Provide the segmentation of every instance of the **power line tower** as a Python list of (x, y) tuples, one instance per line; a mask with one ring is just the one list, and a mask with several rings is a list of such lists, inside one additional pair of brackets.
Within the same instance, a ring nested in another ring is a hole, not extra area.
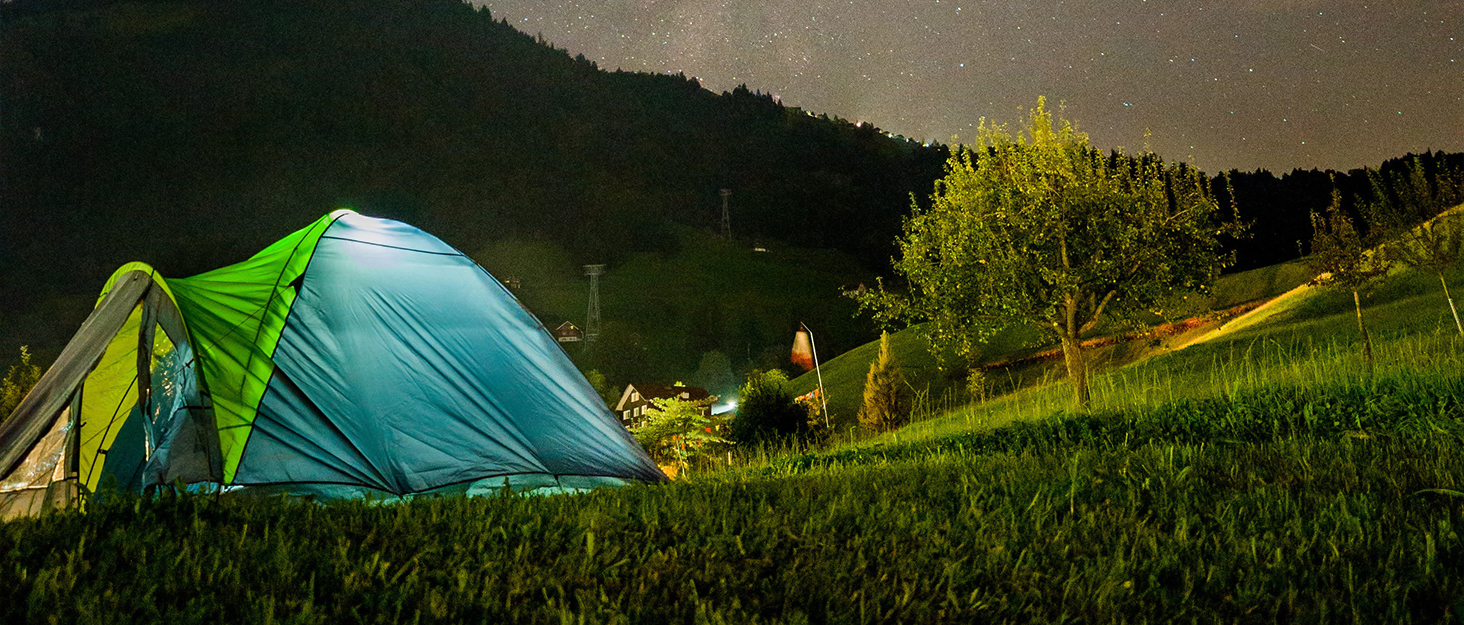
[(595, 342), (600, 332), (601, 319), (599, 301), (599, 276), (604, 273), (605, 265), (601, 264), (584, 265), (585, 273), (590, 279), (590, 285), (585, 334), (585, 342)]
[(727, 240), (731, 240), (731, 235), (729, 209), (729, 199), (732, 194), (730, 189), (724, 188), (720, 190), (720, 195), (722, 199), (721, 226), (722, 237)]

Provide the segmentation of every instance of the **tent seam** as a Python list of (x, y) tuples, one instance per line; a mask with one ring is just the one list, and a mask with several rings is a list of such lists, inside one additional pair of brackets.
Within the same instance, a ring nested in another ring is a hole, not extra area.
[[(260, 325), (252, 342), (257, 348), (259, 338), (263, 334), (267, 321), (267, 317), (270, 305), (278, 295), (280, 288), (280, 282), (290, 263), (298, 252), (301, 245), (308, 239), (308, 235), (297, 242), (290, 255), (282, 265), (270, 295), (261, 309)], [(241, 463), (253, 437), (253, 421), (257, 416), (259, 402), (252, 406), (254, 414), (249, 423), (250, 428), (240, 448), (239, 459)], [(245, 377), (240, 381), (239, 394), (242, 399), (244, 392), (244, 387), (247, 383), (249, 367), (255, 357), (256, 350), (249, 351), (249, 356), (244, 365)], [(282, 317), (280, 327), (281, 336), (293, 310), (294, 301), (293, 299)], [(321, 230), (321, 234), (315, 237), (316, 243), (325, 233), (342, 215), (334, 214), (329, 222)], [(301, 279), (307, 274), (314, 257), (313, 252), (298, 275)], [(272, 360), (274, 353), (277, 349), (279, 341), (277, 340), (267, 357)], [(234, 474), (237, 475), (238, 469), (237, 464), (234, 468)], [(260, 399), (262, 403), (264, 393), (262, 391)], [(268, 391), (267, 380), (264, 392)]]

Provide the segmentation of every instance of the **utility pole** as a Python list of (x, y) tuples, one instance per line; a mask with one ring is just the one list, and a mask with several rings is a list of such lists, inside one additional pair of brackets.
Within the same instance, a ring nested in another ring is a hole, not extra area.
[(722, 237), (726, 240), (731, 240), (731, 235), (729, 209), (729, 199), (732, 194), (730, 189), (723, 188), (719, 191), (722, 199), (721, 226)]
[(585, 273), (590, 279), (590, 285), (585, 334), (585, 342), (595, 342), (599, 334), (601, 321), (599, 301), (599, 276), (604, 273), (605, 264), (584, 265)]

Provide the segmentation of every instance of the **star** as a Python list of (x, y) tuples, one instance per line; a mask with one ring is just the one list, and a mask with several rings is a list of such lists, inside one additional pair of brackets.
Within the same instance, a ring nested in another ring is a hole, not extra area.
[[(1015, 0), (990, 0), (972, 5), (944, 0), (807, 2), (796, 0), (645, 0), (621, 3), (535, 2), (531, 0), (474, 0), (527, 33), (542, 35), (570, 53), (597, 59), (602, 70), (686, 72), (717, 93), (744, 83), (756, 91), (778, 94), (785, 105), (845, 118), (868, 120), (893, 133), (923, 141), (946, 141), (981, 118), (1010, 124), (1041, 95), (1064, 104), (1064, 116), (1077, 120), (1099, 147), (1150, 144), (1160, 155), (1187, 158), (1206, 170), (1321, 168), (1349, 169), (1428, 149), (1464, 151), (1464, 80), (1456, 69), (1463, 50), (1453, 29), (1464, 20), (1464, 3), (1421, 0), (1361, 4), (1350, 0), (1235, 0), (1231, 2), (1061, 2), (1045, 5)], [(1111, 93), (1145, 94), (1142, 108), (1131, 97), (1113, 108)]]

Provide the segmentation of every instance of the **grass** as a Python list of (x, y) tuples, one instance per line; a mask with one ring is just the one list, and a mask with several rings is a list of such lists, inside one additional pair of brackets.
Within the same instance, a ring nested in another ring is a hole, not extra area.
[(1380, 360), (1371, 369), (1360, 362), (1348, 297), (1314, 292), (1233, 333), (1096, 377), (1094, 410), (1071, 414), (1062, 384), (1033, 388), (911, 425), (898, 433), (818, 451), (752, 454), (733, 468), (698, 473), (664, 486), (638, 486), (571, 496), (420, 499), (399, 505), (236, 498), (112, 499), (84, 514), (61, 513), (0, 524), (0, 622), (683, 622), (687, 623), (1062, 622), (1446, 622), (1464, 612), (1464, 461), (1464, 341), (1435, 315), (1443, 299), (1406, 274), (1368, 300)]
[[(1407, 272), (1398, 274), (1370, 297), (1364, 310), (1375, 342), (1376, 364), (1370, 368), (1362, 357), (1361, 337), (1356, 328), (1350, 293), (1317, 290), (1267, 309), (1264, 318), (1224, 332), (1217, 338), (1093, 376), (1090, 385), (1096, 410), (1119, 409), (1194, 398), (1226, 397), (1242, 390), (1284, 386), (1316, 386), (1392, 373), (1428, 375), (1464, 369), (1463, 343), (1457, 333), (1434, 276)], [(901, 437), (937, 437), (981, 427), (1045, 416), (1071, 408), (1071, 390), (1055, 375), (1050, 384), (1017, 392), (980, 405), (966, 405), (899, 431)], [(1449, 275), (1451, 283), (1464, 279), (1464, 272)]]
[(1434, 622), (1457, 615), (1464, 592), (1464, 548), (1457, 531), (1464, 518), (1464, 466), (1457, 461), (1464, 382), (1458, 375), (1244, 395), (1197, 410), (1187, 403), (1044, 421), (951, 439), (785, 458), (767, 466), (708, 474), (662, 487), (635, 487), (576, 496), (421, 500), (387, 507), (355, 502), (185, 498), (113, 500), (84, 515), (59, 514), (0, 525), (0, 618), (8, 622), (709, 622), (1171, 622), (1175, 621)]

